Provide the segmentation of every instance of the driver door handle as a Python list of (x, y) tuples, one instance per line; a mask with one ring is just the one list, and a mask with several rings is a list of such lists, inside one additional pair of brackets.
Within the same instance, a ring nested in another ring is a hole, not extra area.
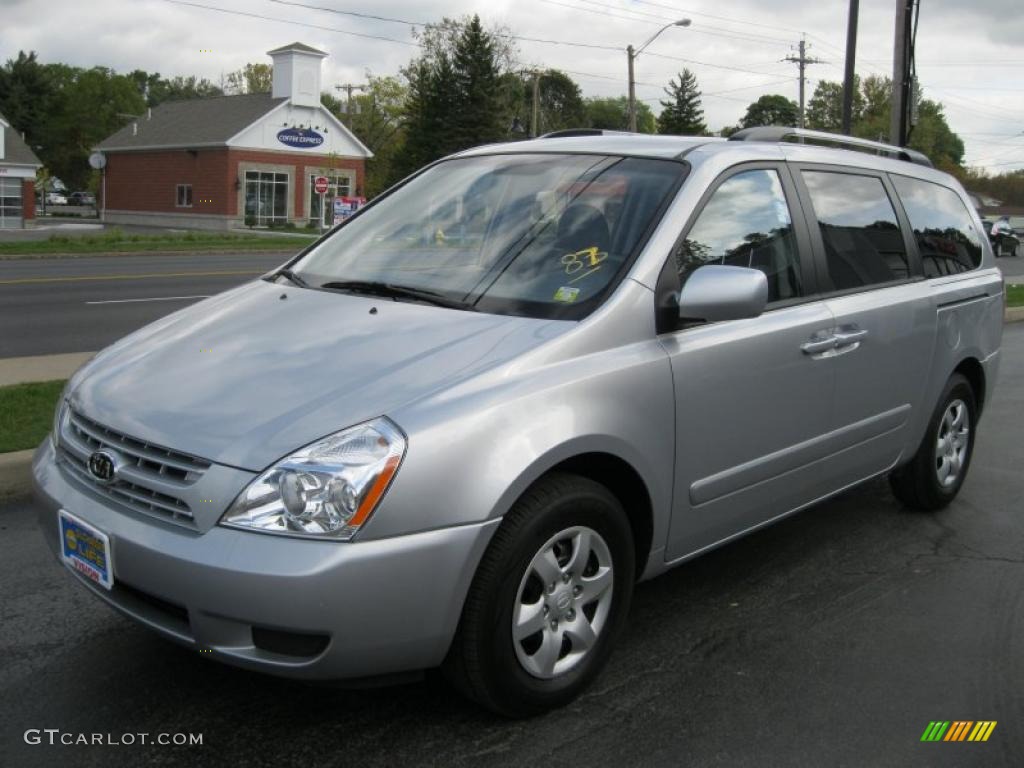
[(809, 355), (819, 354), (835, 348), (837, 343), (836, 338), (833, 334), (828, 337), (803, 343), (801, 347), (802, 352)]
[(839, 347), (852, 345), (858, 343), (868, 335), (868, 331), (864, 329), (857, 329), (855, 330), (848, 330), (838, 331), (834, 334), (835, 346)]

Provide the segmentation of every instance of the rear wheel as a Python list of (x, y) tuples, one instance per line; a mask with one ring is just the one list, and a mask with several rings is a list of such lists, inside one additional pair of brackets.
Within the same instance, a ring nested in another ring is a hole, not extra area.
[(890, 483), (896, 497), (907, 506), (928, 511), (941, 509), (949, 504), (957, 495), (968, 471), (973, 449), (977, 410), (976, 400), (972, 387), (965, 377), (955, 373), (947, 383), (920, 447), (911, 462), (890, 474)]
[(543, 479), (523, 496), (501, 524), (478, 569), (465, 604), (457, 635), (444, 666), (448, 677), (468, 696), (497, 713), (515, 717), (537, 714), (569, 703), (591, 683), (603, 666), (628, 611), (634, 579), (635, 560), (630, 525), (621, 504), (603, 485), (574, 475), (552, 474)]

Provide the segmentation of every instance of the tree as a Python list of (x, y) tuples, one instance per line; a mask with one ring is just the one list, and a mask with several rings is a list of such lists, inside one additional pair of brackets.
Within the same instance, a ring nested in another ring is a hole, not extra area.
[[(964, 143), (950, 128), (945, 118), (942, 104), (920, 97), (917, 107), (918, 120), (911, 130), (908, 143), (910, 147), (926, 154), (939, 168), (956, 173), (964, 159)], [(867, 139), (887, 141), (889, 137), (892, 83), (888, 77), (870, 76), (861, 81), (858, 77), (853, 102), (852, 135)], [(837, 82), (821, 81), (808, 105), (807, 127), (836, 132), (841, 129), (842, 86)]]
[(499, 79), (501, 74), (497, 47), (492, 35), (484, 30), (478, 15), (474, 15), (457, 38), (451, 58), (453, 73), (451, 82), (458, 111), (452, 115), (455, 119), (452, 126), (453, 138), (460, 148), (500, 141), (506, 137), (508, 121), (499, 99)]
[[(843, 84), (836, 82), (823, 80), (818, 83), (812, 96), (808, 102), (805, 123), (808, 128), (833, 132), (842, 130), (843, 94)], [(855, 76), (855, 84), (852, 102), (852, 123), (855, 124), (862, 120), (865, 107), (865, 101), (861, 88), (861, 79)]]
[(408, 91), (404, 112), (406, 141), (395, 168), (402, 173), (410, 172), (437, 158), (478, 144), (499, 141), (508, 138), (515, 101), (509, 89), (510, 78), (504, 68), (510, 59), (512, 49), (506, 35), (497, 30), (484, 30), (478, 15), (460, 22), (447, 19), (436, 25), (429, 25), (417, 35), (424, 52), (404, 70)]
[(268, 93), (272, 91), (273, 70), (272, 66), (264, 63), (248, 63), (242, 69), (229, 73), (226, 78), (225, 92), (233, 94), (245, 94)]
[(798, 115), (798, 107), (796, 103), (781, 95), (773, 94), (762, 96), (748, 107), (745, 115), (741, 121), (742, 127), (746, 128), (775, 125), (786, 126), (796, 126)]
[[(628, 99), (625, 95), (620, 97), (590, 98), (586, 99), (586, 106), (588, 127), (612, 130), (628, 130), (629, 126), (628, 111)], [(656, 120), (651, 108), (645, 103), (639, 100), (636, 104), (637, 116), (637, 128), (639, 133), (654, 133), (656, 129)]]
[(55, 96), (48, 106), (48, 115), (39, 133), (39, 156), (53, 174), (61, 179), (71, 188), (85, 188), (90, 176), (90, 169), (87, 160), (94, 146), (132, 119), (129, 115), (140, 116), (145, 112), (146, 104), (134, 80), (104, 67), (82, 69), (56, 64), (46, 66), (55, 85)]
[(362, 189), (363, 194), (369, 197), (377, 195), (400, 178), (397, 161), (405, 142), (404, 108), (408, 95), (408, 88), (395, 76), (380, 77), (366, 73), (367, 89), (353, 96), (353, 111), (348, 113), (348, 105), (330, 93), (321, 93), (321, 102), (350, 128), (360, 141), (375, 154), (366, 162), (366, 173)]
[(0, 68), (0, 111), (15, 130), (20, 133), (25, 133), (31, 143), (46, 118), (48, 106), (54, 94), (54, 88), (50, 77), (44, 66), (40, 64), (34, 51), (27, 54), (20, 50), (17, 58), (8, 60), (4, 66)]
[(661, 101), (662, 111), (658, 117), (658, 133), (680, 135), (702, 135), (706, 133), (707, 127), (703, 119), (703, 111), (701, 105), (701, 93), (698, 87), (696, 76), (689, 69), (684, 69), (679, 75), (678, 82), (673, 78), (664, 92), (669, 96), (669, 101)]
[[(538, 134), (554, 131), (585, 126), (587, 119), (587, 111), (579, 86), (566, 74), (558, 70), (548, 69), (539, 73), (538, 86)], [(521, 75), (517, 90), (520, 109), (516, 112), (523, 126), (528, 129), (532, 116), (534, 74), (528, 72)]]
[(194, 76), (178, 76), (168, 79), (162, 78), (159, 73), (149, 73), (143, 70), (135, 70), (127, 76), (135, 82), (140, 92), (146, 100), (147, 106), (154, 107), (166, 101), (211, 97), (223, 95), (223, 91), (209, 80), (198, 78)]

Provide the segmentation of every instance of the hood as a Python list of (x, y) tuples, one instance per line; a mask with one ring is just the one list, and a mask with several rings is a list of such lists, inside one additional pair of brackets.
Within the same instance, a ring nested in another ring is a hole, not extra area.
[(468, 312), (427, 305), (298, 288), (257, 281), (182, 310), (128, 336), (100, 353), (72, 379), (71, 404), (92, 420), (131, 436), (226, 465), (260, 471), (285, 455), (325, 435), (391, 411), (510, 360), (573, 327), (575, 323)]

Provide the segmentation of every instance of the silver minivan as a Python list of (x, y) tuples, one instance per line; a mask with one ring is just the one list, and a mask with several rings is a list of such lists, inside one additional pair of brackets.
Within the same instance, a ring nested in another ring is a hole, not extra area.
[(742, 131), (728, 140), (573, 131), (529, 141), (477, 148), (433, 164), (396, 186), (272, 274), (174, 313), (103, 350), (71, 379), (33, 466), (39, 523), (59, 559), (92, 594), (162, 635), (226, 663), (303, 680), (395, 679), (437, 666), (480, 705), (517, 717), (569, 703), (597, 676), (626, 620), (634, 584), (872, 477), (888, 474), (898, 500), (915, 509), (937, 510), (954, 499), (968, 471), (979, 419), (997, 378), (1004, 286), (979, 220), (959, 183), (910, 150), (790, 129)]

